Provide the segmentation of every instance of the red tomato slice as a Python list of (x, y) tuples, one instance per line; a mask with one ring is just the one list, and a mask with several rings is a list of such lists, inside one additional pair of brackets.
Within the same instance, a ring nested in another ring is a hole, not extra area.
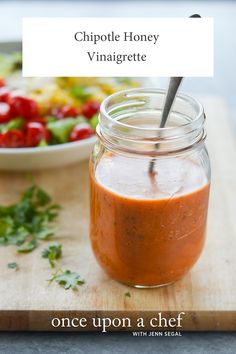
[(10, 130), (0, 134), (0, 146), (4, 148), (12, 148), (23, 147), (24, 145), (24, 135), (22, 131), (17, 129), (13, 129), (11, 130)]
[(3, 86), (2, 88), (0, 85), (0, 102), (6, 102), (6, 104), (9, 100), (10, 94), (10, 92), (8, 88)]
[(2, 102), (0, 102), (0, 123), (4, 123), (8, 122), (11, 118), (11, 109), (8, 103)]
[(59, 107), (55, 107), (52, 111), (52, 115), (58, 118), (59, 119), (71, 117), (75, 117), (78, 116), (79, 113), (77, 108), (67, 105), (65, 106)]
[(48, 131), (41, 123), (37, 122), (29, 122), (26, 127), (26, 146), (29, 147), (34, 147), (38, 145), (42, 140), (46, 140), (48, 142), (50, 138), (50, 134)]
[(46, 126), (47, 122), (43, 117), (36, 117), (34, 118), (33, 118), (27, 121), (28, 123), (32, 122), (36, 122), (42, 124), (44, 126)]
[(70, 134), (69, 139), (71, 142), (80, 140), (85, 139), (90, 137), (94, 134), (94, 130), (87, 124), (85, 123), (81, 123), (74, 127)]
[(95, 101), (90, 101), (86, 103), (85, 103), (82, 108), (81, 111), (82, 115), (83, 115), (88, 119), (90, 119), (99, 111), (100, 107), (99, 103)]
[(39, 116), (39, 111), (37, 103), (32, 99), (23, 96), (17, 95), (15, 96), (10, 97), (9, 101), (10, 107), (11, 105), (12, 115), (14, 117), (22, 117), (27, 119), (31, 119)]

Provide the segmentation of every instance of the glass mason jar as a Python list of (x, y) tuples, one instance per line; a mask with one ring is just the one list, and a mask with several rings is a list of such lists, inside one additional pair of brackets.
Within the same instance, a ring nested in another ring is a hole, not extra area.
[(157, 287), (169, 284), (179, 279), (190, 270), (199, 257), (204, 244), (206, 227), (210, 178), (210, 166), (208, 154), (204, 143), (206, 135), (204, 128), (205, 113), (201, 104), (191, 97), (181, 94), (177, 95), (165, 128), (159, 128), (166, 91), (154, 89), (132, 89), (113, 94), (103, 101), (101, 106), (97, 131), (99, 139), (92, 153), (90, 163), (90, 235), (93, 251), (101, 267), (113, 278), (125, 284), (137, 287)]

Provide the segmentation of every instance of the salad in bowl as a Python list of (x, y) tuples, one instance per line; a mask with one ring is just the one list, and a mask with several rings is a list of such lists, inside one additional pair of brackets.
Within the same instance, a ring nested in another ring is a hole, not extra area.
[(22, 78), (22, 61), (20, 52), (1, 53), (1, 43), (0, 45), (0, 170), (27, 170), (57, 167), (65, 165), (88, 158), (96, 139), (95, 131), (98, 121), (98, 115), (101, 102), (109, 95), (118, 91), (147, 85), (148, 81), (131, 78), (60, 77), (52, 78)]

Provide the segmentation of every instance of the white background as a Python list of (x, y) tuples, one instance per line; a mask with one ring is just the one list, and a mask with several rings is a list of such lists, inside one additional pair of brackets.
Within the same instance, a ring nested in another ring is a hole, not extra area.
[[(236, 54), (236, 42), (233, 36), (236, 31), (236, 2), (224, 0), (219, 1), (195, 0), (163, 0), (153, 1), (127, 0), (123, 1), (119, 0), (107, 1), (99, 0), (95, 1), (71, 0), (58, 1), (54, 0), (50, 1), (38, 0), (31, 1), (23, 0), (0, 0), (0, 42), (17, 41), (21, 41), (22, 35), (22, 17), (46, 17), (44, 16), (55, 17), (91, 16), (132, 17), (139, 16), (152, 17), (187, 17), (194, 13), (198, 13), (203, 17), (213, 17), (215, 34), (214, 43), (215, 60), (214, 61), (214, 78), (189, 78), (183, 81), (181, 91), (185, 92), (201, 100), (201, 95), (211, 95), (223, 97), (227, 103), (230, 109), (230, 113), (232, 128), (236, 132), (236, 87), (236, 76), (235, 72)], [(156, 87), (162, 88), (166, 88), (168, 84), (168, 78), (158, 77)]]
[[(163, 18), (88, 18), (23, 18), (23, 76), (30, 76), (125, 76), (186, 76), (208, 77), (213, 76), (213, 19)], [(95, 45), (91, 42), (78, 42), (73, 38), (77, 31), (86, 31), (87, 33), (106, 34), (112, 31), (123, 36), (124, 31), (136, 34), (160, 34), (156, 45), (151, 42), (133, 42), (120, 40), (119, 42), (100, 42)], [(126, 61), (121, 64), (109, 61), (90, 61), (87, 52), (89, 51), (104, 54), (130, 54), (137, 53), (146, 54), (146, 61)]]

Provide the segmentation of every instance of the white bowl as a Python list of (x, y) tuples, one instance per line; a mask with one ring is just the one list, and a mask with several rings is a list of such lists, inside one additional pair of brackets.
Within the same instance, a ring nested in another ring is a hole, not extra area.
[(97, 138), (94, 135), (93, 137), (79, 141), (43, 147), (25, 148), (0, 148), (0, 170), (17, 171), (24, 171), (38, 169), (52, 168), (70, 164), (86, 159), (89, 157)]
[[(25, 148), (0, 148), (0, 170), (17, 171), (24, 171), (38, 169), (52, 168), (70, 164), (87, 159), (88, 159), (95, 143), (97, 138), (94, 135), (93, 137), (79, 141), (62, 144), (43, 147)], [(21, 49), (21, 42), (6, 42), (4, 43), (0, 43), (0, 53), (10, 53)], [(139, 80), (141, 87), (156, 86), (156, 78), (135, 78)]]

